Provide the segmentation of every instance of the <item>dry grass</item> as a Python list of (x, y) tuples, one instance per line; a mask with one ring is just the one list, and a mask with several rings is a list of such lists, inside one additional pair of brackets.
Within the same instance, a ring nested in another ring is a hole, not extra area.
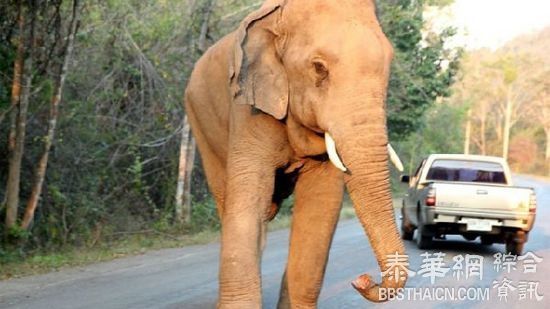
[[(90, 248), (86, 247), (69, 247), (50, 253), (39, 253), (25, 257), (17, 256), (4, 256), (0, 261), (0, 280), (3, 280), (41, 274), (60, 270), (65, 268), (81, 266), (108, 261), (115, 259), (143, 254), (149, 251), (163, 249), (210, 243), (219, 240), (219, 231), (210, 230), (190, 235), (181, 236), (174, 233), (162, 233), (154, 231), (146, 231), (125, 236), (119, 239)], [(288, 228), (291, 222), (291, 216), (281, 216), (272, 221), (269, 225), (269, 231), (273, 231)], [(355, 217), (353, 209), (347, 202), (342, 209), (340, 219), (343, 220)]]
[(0, 280), (23, 277), (25, 276), (41, 274), (70, 267), (82, 266), (100, 262), (109, 261), (114, 259), (143, 254), (148, 251), (192, 245), (209, 243), (217, 240), (219, 232), (215, 231), (205, 231), (194, 235), (176, 236), (170, 234), (160, 233), (148, 233), (128, 235), (123, 238), (93, 247), (69, 247), (59, 250), (55, 253), (35, 254), (27, 257), (15, 256), (5, 256), (0, 262)]

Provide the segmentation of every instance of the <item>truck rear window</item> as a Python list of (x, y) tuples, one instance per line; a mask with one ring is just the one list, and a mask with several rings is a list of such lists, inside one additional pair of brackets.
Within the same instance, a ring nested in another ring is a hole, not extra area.
[(455, 160), (442, 159), (440, 160), (435, 160), (429, 170), (426, 180), (446, 181), (477, 182), (503, 184), (507, 183), (502, 165), (498, 163), (477, 161)]

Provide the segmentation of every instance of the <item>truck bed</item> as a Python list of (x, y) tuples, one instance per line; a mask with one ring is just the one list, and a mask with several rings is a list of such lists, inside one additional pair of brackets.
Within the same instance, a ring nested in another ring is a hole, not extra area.
[(529, 206), (528, 202), (533, 191), (531, 188), (520, 187), (504, 185), (462, 182), (432, 182), (431, 186), (436, 189), (437, 195), (436, 207), (463, 209), (495, 211), (500, 212), (505, 211), (518, 212), (529, 212)]

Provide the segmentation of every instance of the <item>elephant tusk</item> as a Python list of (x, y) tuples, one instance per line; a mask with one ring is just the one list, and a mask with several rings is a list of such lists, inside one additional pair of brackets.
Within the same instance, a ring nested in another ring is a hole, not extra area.
[(344, 172), (348, 171), (347, 170), (340, 158), (337, 152), (335, 142), (328, 132), (325, 132), (325, 142), (328, 155), (330, 160), (334, 165), (335, 167)]
[(403, 173), (404, 169), (403, 165), (399, 157), (389, 142), (387, 146), (391, 161), (397, 169), (398, 170)]

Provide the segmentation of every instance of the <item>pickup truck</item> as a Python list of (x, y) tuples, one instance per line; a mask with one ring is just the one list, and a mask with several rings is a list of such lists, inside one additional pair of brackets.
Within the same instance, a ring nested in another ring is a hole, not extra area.
[(419, 249), (426, 249), (430, 247), (434, 238), (444, 239), (445, 235), (455, 234), (460, 235), (471, 242), (479, 237), (482, 244), (505, 243), (507, 253), (520, 255), (534, 222), (536, 213), (536, 195), (532, 188), (513, 186), (511, 174), (506, 161), (502, 158), (485, 156), (450, 154), (433, 154), (422, 160), (413, 176), (403, 175), (400, 180), (409, 185), (408, 192), (403, 200), (401, 229), (403, 239), (412, 241), (414, 231), (417, 231), (416, 242)]

